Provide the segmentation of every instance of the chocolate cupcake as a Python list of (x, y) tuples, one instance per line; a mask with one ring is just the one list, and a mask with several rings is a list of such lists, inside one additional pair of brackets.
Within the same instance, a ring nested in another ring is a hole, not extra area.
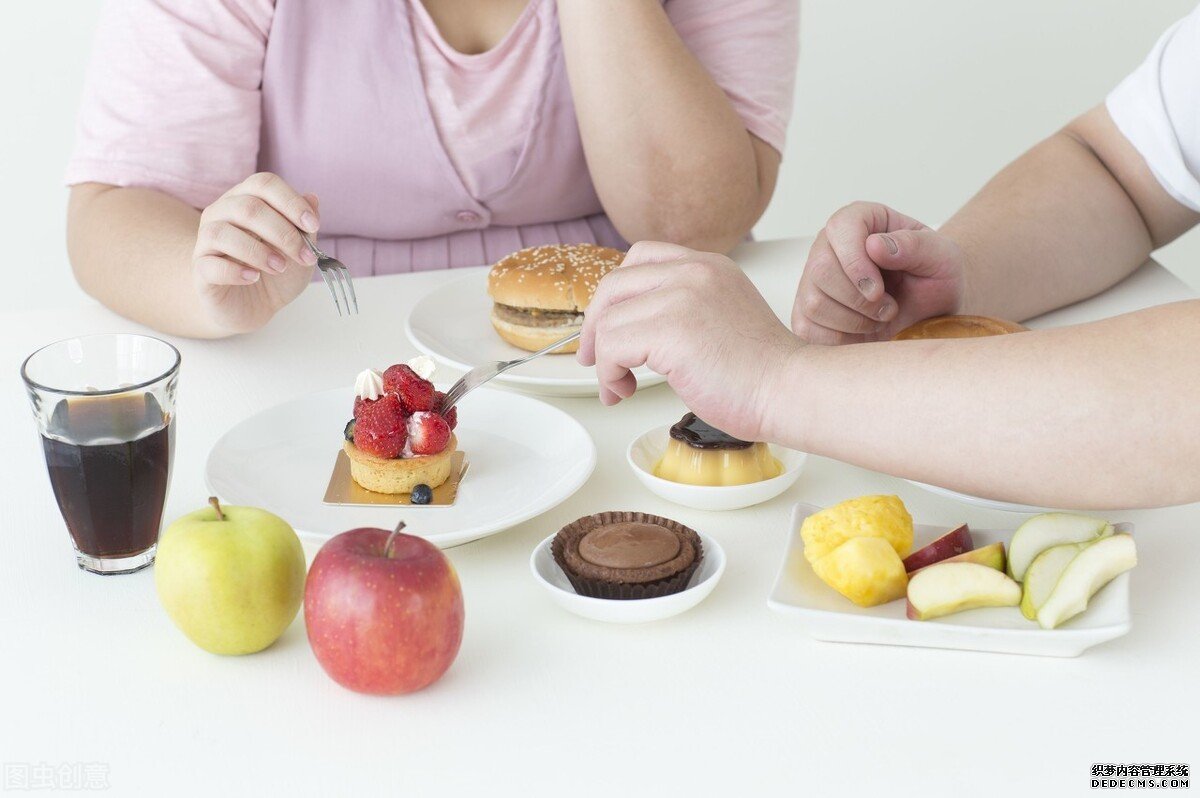
[(579, 595), (620, 600), (650, 598), (677, 593), (685, 589), (703, 558), (702, 542), (695, 531), (671, 519), (637, 512), (605, 512), (581, 518), (562, 528), (552, 542), (551, 549), (554, 558)]

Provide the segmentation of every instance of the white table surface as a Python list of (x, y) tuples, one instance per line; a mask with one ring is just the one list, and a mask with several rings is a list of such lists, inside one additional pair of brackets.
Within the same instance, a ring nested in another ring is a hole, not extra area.
[[(98, 763), (115, 794), (202, 795), (782, 795), (1086, 795), (1093, 762), (1200, 762), (1197, 611), (1200, 606), (1200, 507), (1120, 513), (1138, 526), (1141, 563), (1133, 575), (1133, 629), (1129, 635), (1072, 660), (817, 643), (765, 606), (785, 540), (789, 507), (799, 499), (821, 505), (869, 492), (896, 492), (922, 523), (1010, 527), (1018, 517), (977, 509), (929, 494), (898, 480), (814, 456), (796, 487), (765, 505), (729, 513), (708, 513), (670, 505), (642, 489), (624, 463), (624, 447), (637, 432), (676, 419), (683, 407), (667, 385), (646, 390), (617, 408), (605, 409), (594, 399), (547, 399), (582, 420), (598, 444), (599, 464), (588, 484), (558, 508), (509, 531), (447, 552), (461, 576), (468, 617), (461, 654), (444, 679), (422, 693), (396, 699), (346, 692), (325, 675), (310, 652), (300, 617), (275, 646), (258, 655), (225, 659), (198, 650), (174, 628), (156, 601), (152, 571), (107, 578), (78, 571), (45, 474), (40, 447), (17, 372), (22, 358), (41, 344), (75, 334), (140, 329), (95, 305), (57, 311), (0, 315), (0, 341), (5, 369), (0, 557), (0, 760), (10, 772)], [(459, 274), (433, 272), (356, 281), (363, 314), (353, 321), (336, 318), (324, 285), (314, 285), (260, 334), (221, 342), (174, 341), (183, 353), (177, 451), (167, 519), (204, 505), (203, 463), (213, 442), (237, 420), (295, 396), (350, 383), (360, 367), (397, 362), (415, 353), (401, 332), (403, 317), (424, 292)], [(583, 620), (557, 609), (530, 578), (527, 561), (534, 544), (577, 516), (608, 509), (636, 509), (672, 516), (717, 538), (729, 556), (725, 579), (703, 604), (676, 619), (632, 628)], [(1150, 263), (1117, 288), (1038, 323), (1071, 324), (1192, 295), (1182, 282)], [(808, 240), (746, 244), (735, 254), (780, 312), (787, 312)]]

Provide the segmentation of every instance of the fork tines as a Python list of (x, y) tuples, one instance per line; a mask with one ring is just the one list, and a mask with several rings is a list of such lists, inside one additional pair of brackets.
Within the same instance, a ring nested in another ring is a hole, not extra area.
[(351, 276), (348, 271), (343, 265), (336, 261), (322, 259), (318, 266), (324, 280), (334, 299), (339, 315), (343, 315), (343, 307), (346, 315), (358, 314), (358, 305)]

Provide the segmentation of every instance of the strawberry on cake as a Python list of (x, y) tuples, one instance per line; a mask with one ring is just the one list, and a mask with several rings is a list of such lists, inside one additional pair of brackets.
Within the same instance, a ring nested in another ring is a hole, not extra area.
[(346, 425), (343, 447), (350, 461), (351, 476), (361, 487), (377, 493), (405, 494), (422, 484), (434, 489), (446, 482), (450, 474), (452, 456), (456, 448), (456, 439), (452, 432), (457, 422), (457, 407), (446, 413), (440, 412), (444, 394), (436, 390), (427, 377), (432, 376), (433, 364), (429, 358), (421, 356), (405, 364), (393, 365), (381, 374), (373, 369), (362, 371), (357, 378), (353, 420)]

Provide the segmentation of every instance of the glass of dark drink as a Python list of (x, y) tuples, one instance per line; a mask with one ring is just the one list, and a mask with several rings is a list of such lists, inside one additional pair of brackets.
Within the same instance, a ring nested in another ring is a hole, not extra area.
[(61, 340), (37, 350), (23, 362), (22, 374), (41, 435), (51, 485), (74, 546), (79, 568), (98, 574), (132, 573), (153, 563), (172, 466), (175, 434), (175, 402), (181, 355), (172, 345), (152, 337), (130, 334), (103, 334)]

